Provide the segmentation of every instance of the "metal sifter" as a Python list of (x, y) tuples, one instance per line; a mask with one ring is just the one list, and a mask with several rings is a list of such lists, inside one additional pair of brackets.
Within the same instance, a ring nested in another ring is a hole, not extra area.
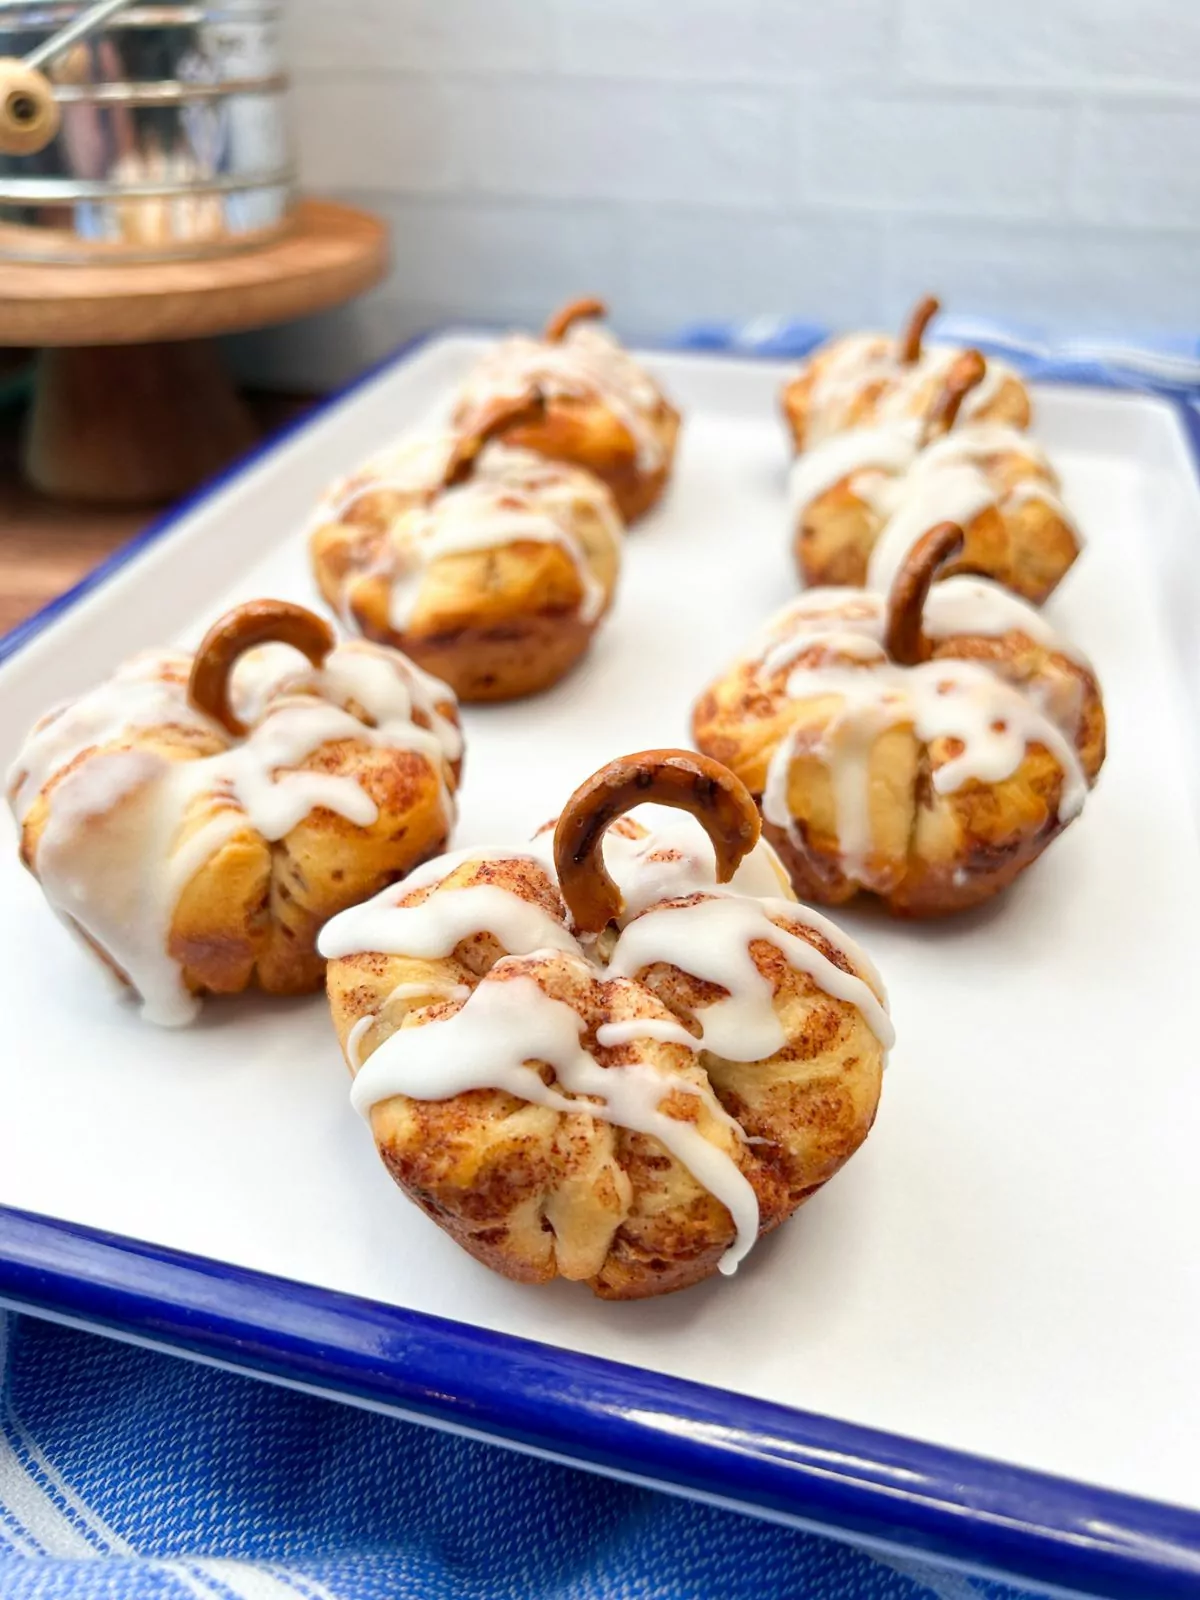
[(129, 0), (100, 0), (91, 6), (62, 0), (0, 0), (0, 260), (88, 262), (179, 259), (220, 254), (265, 241), (286, 226), (293, 206), (293, 174), (286, 120), (286, 78), (282, 72), (278, 5), (272, 0), (226, 0), (213, 4), (136, 4)]

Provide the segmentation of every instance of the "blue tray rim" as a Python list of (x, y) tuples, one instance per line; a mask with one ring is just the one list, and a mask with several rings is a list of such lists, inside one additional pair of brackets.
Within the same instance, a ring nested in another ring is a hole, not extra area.
[[(1055, 1591), (1133, 1600), (1154, 1596), (1200, 1596), (1200, 1512), (1141, 1499), (425, 1314), (399, 1309), (0, 1205), (0, 1302), (365, 1403), (807, 1528)], [(75, 585), (0, 638), (0, 661), (10, 658), (222, 488), (430, 341), (465, 328), (438, 328), (416, 336), (158, 518)], [(1200, 420), (1188, 403), (1166, 394), (1179, 417), (1200, 475)], [(724, 353), (706, 342), (702, 354)]]

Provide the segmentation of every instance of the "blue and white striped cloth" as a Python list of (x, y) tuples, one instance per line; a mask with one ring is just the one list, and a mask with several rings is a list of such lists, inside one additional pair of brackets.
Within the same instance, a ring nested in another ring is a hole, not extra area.
[(1019, 1600), (1012, 1589), (880, 1562), (837, 1544), (170, 1357), (21, 1316), (0, 1314), (0, 1356), (4, 1377), (0, 1424), (0, 1596), (7, 1600), (508, 1600), (974, 1600)]
[[(644, 1490), (61, 1327), (0, 1312), (0, 1596), (5, 1600), (479, 1600), (919, 1600), (1021, 1600), (1010, 1588), (877, 1559), (826, 1540)], [(1161, 392), (1200, 394), (1200, 344), (1135, 348), (1096, 340), (1054, 345), (1010, 328), (949, 317), (939, 320), (938, 335), (1004, 354), (1031, 374), (1130, 382)], [(680, 344), (764, 354), (801, 355), (824, 335), (812, 325), (776, 320), (738, 327), (712, 325), (691, 329)]]
[[(1200, 400), (1200, 339), (1193, 336), (1123, 339), (1098, 335), (1056, 339), (1037, 327), (951, 313), (938, 316), (929, 336), (936, 341), (975, 346), (1014, 365), (1028, 377), (1115, 385)], [(686, 330), (677, 342), (683, 348), (733, 351), (748, 355), (790, 357), (804, 356), (829, 334), (820, 324), (781, 317), (764, 317), (741, 323), (712, 322), (696, 324)]]

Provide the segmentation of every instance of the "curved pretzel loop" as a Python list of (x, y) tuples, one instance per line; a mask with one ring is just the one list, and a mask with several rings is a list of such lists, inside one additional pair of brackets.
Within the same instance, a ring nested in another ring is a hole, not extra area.
[(319, 667), (337, 642), (331, 624), (303, 607), (285, 601), (262, 599), (247, 602), (230, 610), (209, 629), (195, 655), (188, 685), (188, 699), (193, 706), (217, 722), (236, 738), (245, 736), (247, 729), (233, 711), (229, 698), (230, 679), (235, 662), (248, 649), (267, 642), (283, 642), (301, 651), (315, 667)]
[(915, 307), (899, 341), (899, 359), (902, 365), (915, 365), (921, 357), (923, 336), (929, 323), (940, 309), (940, 303), (936, 297), (926, 296)]
[(445, 467), (442, 482), (447, 489), (466, 483), (472, 475), (481, 453), (488, 442), (509, 430), (542, 420), (545, 414), (546, 399), (540, 390), (534, 389), (522, 395), (497, 398), (486, 405), (473, 425), (457, 439)]
[(886, 603), (884, 644), (888, 656), (899, 665), (913, 666), (930, 658), (931, 648), (922, 630), (923, 608), (930, 588), (940, 568), (960, 554), (964, 544), (964, 532), (958, 524), (947, 521), (935, 525), (920, 537), (912, 547), (892, 584)]
[(580, 320), (602, 319), (607, 316), (608, 310), (606, 303), (597, 297), (581, 297), (560, 308), (547, 322), (543, 335), (545, 342), (560, 343), (570, 327)]
[(982, 382), (987, 373), (987, 364), (982, 352), (969, 348), (958, 355), (947, 370), (942, 387), (927, 418), (922, 443), (926, 443), (950, 431), (968, 394)]
[(554, 831), (554, 860), (562, 894), (577, 930), (598, 934), (622, 912), (621, 893), (603, 863), (602, 838), (610, 825), (630, 809), (647, 802), (688, 811), (700, 821), (714, 846), (719, 882), (728, 882), (742, 859), (758, 842), (762, 821), (749, 791), (734, 774), (714, 760), (690, 751), (664, 749), (641, 752), (614, 760), (587, 779), (568, 800)]

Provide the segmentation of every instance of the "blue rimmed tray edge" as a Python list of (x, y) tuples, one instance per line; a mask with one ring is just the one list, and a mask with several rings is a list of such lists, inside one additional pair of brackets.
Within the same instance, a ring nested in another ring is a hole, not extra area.
[[(1200, 1596), (1200, 1513), (1080, 1484), (529, 1341), (280, 1279), (0, 1206), (0, 1301), (267, 1376), (294, 1381), (403, 1414), (843, 1537), (1057, 1591), (1135, 1600), (1153, 1596)], [(230, 483), (438, 336), (478, 329), (440, 328), (416, 336), (159, 517), (79, 582), (0, 639), (0, 663), (15, 654)], [(1179, 396), (1158, 393), (1176, 410), (1200, 475), (1200, 414)], [(754, 359), (751, 352), (705, 344), (694, 353)], [(1039, 381), (1085, 382), (1069, 371), (1060, 376), (1041, 366)], [(1105, 388), (1147, 389), (1109, 380)]]
[(1048, 1589), (1128, 1600), (1200, 1594), (1200, 1513), (1147, 1501), (508, 1335), (339, 1293), (8, 1208), (0, 1208), (0, 1302), (63, 1317), (90, 1328), (138, 1338), (184, 1353), (563, 1459), (840, 1536)]

